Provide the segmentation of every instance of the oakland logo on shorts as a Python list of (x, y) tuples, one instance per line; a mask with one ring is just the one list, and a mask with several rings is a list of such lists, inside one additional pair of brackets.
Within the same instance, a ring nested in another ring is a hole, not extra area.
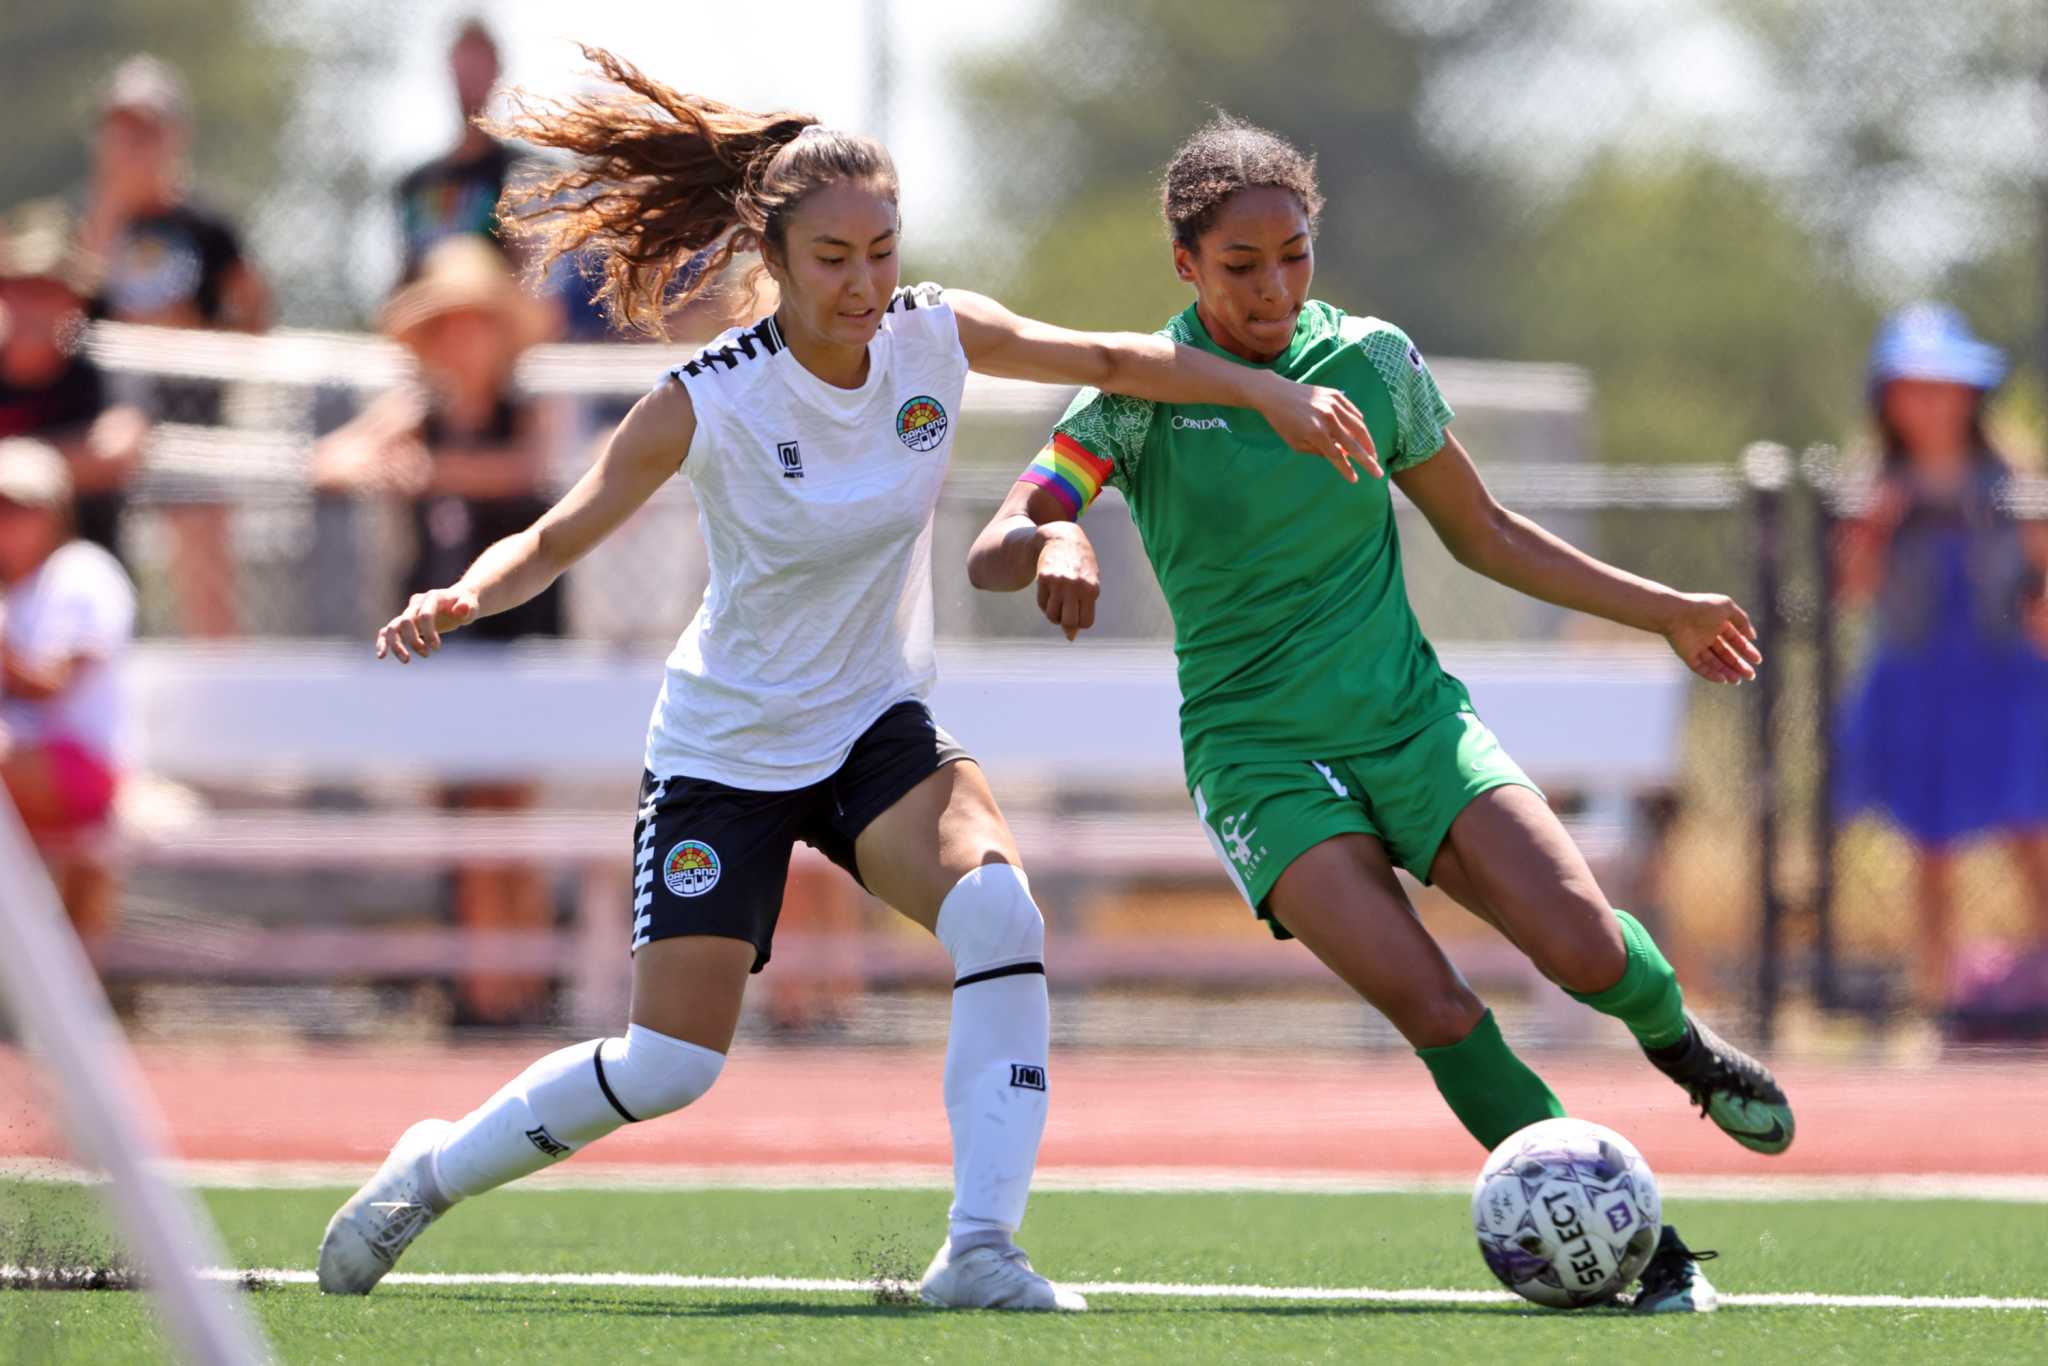
[(948, 415), (937, 399), (928, 395), (921, 395), (904, 402), (896, 417), (896, 433), (905, 445), (914, 451), (925, 452), (936, 448), (944, 438), (948, 428)]
[(682, 840), (670, 850), (663, 864), (663, 880), (670, 892), (682, 897), (696, 897), (708, 892), (717, 884), (721, 869), (719, 858), (709, 845), (697, 840)]

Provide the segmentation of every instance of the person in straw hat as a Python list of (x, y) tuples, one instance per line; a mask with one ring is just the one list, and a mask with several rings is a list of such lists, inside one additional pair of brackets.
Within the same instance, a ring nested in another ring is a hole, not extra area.
[(112, 924), (112, 880), (77, 838), (104, 824), (111, 811), (117, 784), (116, 759), (122, 720), (115, 672), (133, 632), (136, 595), (125, 573), (108, 552), (71, 534), (71, 473), (62, 454), (43, 441), (19, 437), (0, 440), (0, 647), (0, 780), (45, 857), (73, 922), (90, 948), (98, 944)]
[[(413, 593), (457, 577), (488, 545), (533, 523), (549, 506), (543, 491), (548, 437), (540, 406), (517, 391), (513, 376), (521, 353), (547, 335), (553, 314), (521, 290), (500, 252), (483, 237), (459, 234), (429, 251), (416, 278), (393, 293), (380, 318), (382, 331), (406, 349), (417, 364), (418, 382), (376, 399), (359, 417), (324, 440), (313, 454), (313, 481), (322, 491), (394, 496), (409, 503), (416, 548), (403, 591)], [(553, 916), (541, 873), (529, 865), (470, 865), (457, 869), (454, 894), (455, 919), (469, 927), (544, 928)], [(547, 982), (539, 977), (476, 973), (456, 983), (456, 1019), (465, 1024), (529, 1023), (545, 1005)], [(561, 593), (553, 587), (473, 633), (477, 641), (502, 642), (561, 630)], [(516, 810), (532, 805), (532, 789), (524, 783), (469, 784), (445, 794), (449, 804), (471, 809)]]
[[(381, 313), (380, 328), (416, 361), (418, 382), (382, 396), (315, 448), (314, 485), (326, 491), (398, 495), (411, 501), (417, 544), (407, 592), (467, 565), (490, 542), (527, 524), (547, 506), (541, 494), (545, 446), (538, 408), (514, 389), (514, 372), (521, 353), (546, 336), (550, 313), (518, 287), (501, 254), (480, 237), (465, 235), (446, 239), (429, 253), (417, 279), (395, 291)], [(504, 640), (559, 632), (559, 598), (547, 593), (478, 636), (482, 639)]]

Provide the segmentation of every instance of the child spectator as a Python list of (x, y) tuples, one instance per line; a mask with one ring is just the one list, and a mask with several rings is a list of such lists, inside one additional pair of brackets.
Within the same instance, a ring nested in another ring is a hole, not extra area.
[(112, 925), (113, 883), (104, 863), (84, 838), (106, 822), (115, 796), (122, 716), (116, 675), (135, 622), (135, 591), (119, 565), (102, 547), (72, 537), (70, 470), (55, 448), (30, 438), (0, 439), (0, 703), (0, 779), (45, 858), (70, 917), (89, 948), (98, 946)]
[(2022, 876), (2038, 946), (2048, 950), (2048, 657), (2038, 636), (2047, 527), (2018, 521), (2010, 506), (2012, 471), (1988, 442), (1982, 420), (1984, 402), (2006, 373), (2003, 354), (1973, 335), (1965, 318), (1950, 308), (1922, 304), (1894, 315), (1880, 328), (1869, 358), (1869, 394), (1884, 453), (1874, 509), (1846, 528), (1839, 544), (1840, 590), (1850, 602), (1874, 599), (1877, 646), (1841, 720), (1838, 798), (1845, 813), (1874, 808), (1890, 817), (1915, 843), (1919, 907), (1917, 989), (1924, 1006), (1949, 1005), (1955, 959), (1952, 872), (1959, 844), (1980, 834), (2000, 836)]
[[(421, 385), (377, 398), (360, 416), (325, 439), (314, 452), (314, 485), (324, 492), (395, 495), (410, 501), (417, 550), (401, 597), (456, 579), (487, 546), (532, 524), (549, 507), (544, 492), (547, 440), (538, 406), (515, 391), (514, 371), (521, 352), (545, 335), (552, 320), (547, 309), (520, 290), (500, 252), (481, 237), (459, 234), (431, 249), (415, 281), (399, 290), (384, 309), (383, 329), (416, 358)], [(467, 927), (542, 929), (553, 923), (546, 884), (539, 870), (527, 865), (470, 864), (457, 869), (454, 902), (457, 922)], [(484, 1024), (531, 1023), (546, 1002), (545, 979), (509, 974), (477, 974), (457, 983), (457, 1021)], [(558, 585), (517, 608), (487, 619), (465, 634), (476, 643), (560, 633), (561, 591)], [(469, 784), (446, 794), (449, 804), (466, 809), (519, 810), (533, 804), (533, 790), (525, 783)]]

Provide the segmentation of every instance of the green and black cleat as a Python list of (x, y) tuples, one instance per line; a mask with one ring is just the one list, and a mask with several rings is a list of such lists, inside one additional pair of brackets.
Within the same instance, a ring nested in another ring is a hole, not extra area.
[(1761, 1154), (1782, 1154), (1792, 1143), (1795, 1131), (1793, 1112), (1769, 1068), (1719, 1037), (1688, 1011), (1686, 1015), (1687, 1033), (1684, 1042), (1669, 1049), (1645, 1050), (1653, 1064), (1684, 1088), (1700, 1112), (1741, 1145)]
[(1656, 1250), (1643, 1270), (1631, 1308), (1635, 1313), (1711, 1313), (1719, 1309), (1718, 1293), (1701, 1271), (1698, 1263), (1716, 1258), (1717, 1252), (1691, 1250), (1683, 1242), (1674, 1226), (1663, 1226)]

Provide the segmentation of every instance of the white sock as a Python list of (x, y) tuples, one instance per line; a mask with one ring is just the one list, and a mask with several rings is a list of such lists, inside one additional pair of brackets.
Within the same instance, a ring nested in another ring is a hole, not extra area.
[(944, 1077), (944, 1093), (953, 1142), (955, 1197), (949, 1215), (950, 1243), (955, 1254), (980, 1245), (1008, 1245), (1023, 1219), (1046, 1117), (1049, 1002), (1043, 967), (1044, 924), (1022, 871), (1007, 864), (988, 864), (964, 876), (942, 903), (936, 934), (953, 959), (956, 979)]
[(579, 1043), (542, 1057), (451, 1128), (434, 1152), (428, 1174), (442, 1207), (537, 1171), (633, 1120), (649, 1119), (684, 1107), (707, 1092), (722, 1068), (725, 1055), (633, 1024), (624, 1037)]

